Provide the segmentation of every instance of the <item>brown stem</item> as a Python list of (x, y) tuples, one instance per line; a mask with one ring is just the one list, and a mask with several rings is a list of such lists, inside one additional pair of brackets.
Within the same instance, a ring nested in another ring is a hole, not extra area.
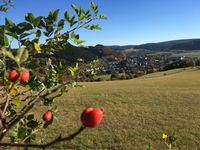
[(25, 138), (23, 139), (22, 143), (23, 143), (28, 139), (35, 133), (39, 131), (40, 131), (40, 130), (43, 126), (45, 124), (40, 124), (40, 126), (33, 130), (32, 133)]
[(3, 119), (4, 118), (6, 110), (8, 106), (9, 102), (9, 94), (6, 95), (6, 100), (4, 108), (2, 114)]
[(70, 135), (65, 137), (60, 136), (57, 138), (45, 144), (27, 144), (29, 143), (22, 144), (18, 143), (20, 144), (14, 143), (4, 142), (0, 142), (0, 146), (4, 146), (17, 147), (27, 147), (36, 148), (45, 149), (51, 146), (60, 142), (66, 141), (70, 141), (71, 140), (81, 133), (86, 127), (82, 126), (77, 131)]
[(74, 31), (74, 30), (82, 28), (84, 26), (92, 21), (96, 19), (97, 18), (93, 18), (89, 20), (80, 25), (79, 25), (72, 29), (67, 32), (69, 33)]
[(41, 91), (35, 99), (36, 100), (31, 101), (33, 102), (28, 105), (27, 106), (24, 110), (11, 121), (10, 121), (8, 125), (7, 123), (7, 127), (5, 131), (6, 132), (1, 133), (0, 136), (0, 141), (2, 141), (2, 140), (5, 136), (8, 131), (21, 119), (25, 116), (27, 112), (35, 106), (35, 104), (37, 104), (40, 100), (49, 95), (52, 93), (56, 92), (57, 91), (68, 84), (68, 82), (66, 83), (64, 83), (57, 86), (49, 90), (48, 90), (43, 94), (42, 94), (44, 90)]
[(5, 105), (3, 110), (2, 115), (4, 118), (6, 110), (9, 104), (9, 97), (10, 93), (17, 83), (16, 80), (14, 83), (10, 83), (9, 87), (8, 88), (8, 92), (6, 96), (6, 100)]

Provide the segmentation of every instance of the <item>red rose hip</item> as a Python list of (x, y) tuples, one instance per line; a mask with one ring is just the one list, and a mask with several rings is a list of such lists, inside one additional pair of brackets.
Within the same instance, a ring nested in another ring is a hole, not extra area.
[(43, 120), (46, 122), (48, 122), (52, 120), (53, 118), (53, 113), (50, 111), (48, 111), (44, 113), (43, 116)]
[(28, 82), (30, 75), (29, 71), (25, 70), (25, 71), (20, 72), (20, 82), (23, 83)]
[(103, 117), (104, 113), (102, 110), (103, 109), (98, 108), (94, 108), (90, 107), (88, 108), (86, 108), (81, 115), (81, 120), (84, 126), (89, 128), (93, 128), (97, 126), (101, 121)]
[(18, 77), (18, 72), (16, 70), (12, 70), (9, 74), (9, 80), (12, 81), (16, 81)]

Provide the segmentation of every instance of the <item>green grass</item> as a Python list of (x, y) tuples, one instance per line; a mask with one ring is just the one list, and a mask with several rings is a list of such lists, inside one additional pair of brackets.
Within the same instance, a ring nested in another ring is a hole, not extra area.
[(99, 76), (95, 76), (94, 79), (98, 79), (99, 77), (102, 81), (106, 81), (110, 80), (111, 75), (97, 75)]
[(180, 56), (193, 57), (200, 57), (200, 51), (192, 51), (190, 52), (186, 52), (178, 53), (174, 53), (173, 56)]
[[(161, 138), (163, 132), (171, 133), (176, 132), (178, 137), (177, 143), (181, 150), (192, 150), (197, 147), (200, 148), (200, 76), (199, 78), (200, 70), (196, 69), (189, 69), (178, 73), (168, 74), (164, 76), (162, 73), (154, 74), (154, 77), (148, 78), (138, 78), (131, 80), (85, 83), (84, 82), (85, 88), (73, 89), (67, 94), (61, 98), (57, 99), (56, 103), (59, 107), (59, 120), (54, 122), (49, 128), (39, 133), (39, 135), (47, 141), (60, 134), (69, 134), (78, 129), (81, 124), (80, 119), (80, 115), (83, 109), (88, 106), (102, 107), (106, 112), (103, 120), (99, 126), (94, 129), (87, 129), (72, 141), (58, 144), (51, 148), (54, 149), (99, 150), (145, 150), (150, 143), (155, 150), (162, 150), (166, 148)], [(38, 116), (42, 116), (42, 113), (49, 108), (37, 107), (36, 111)]]
[(194, 70), (194, 68), (190, 67), (186, 68), (182, 68), (174, 69), (166, 71), (157, 72), (149, 74), (139, 77), (141, 79), (151, 78), (163, 76), (170, 75), (183, 72), (183, 71), (190, 70)]

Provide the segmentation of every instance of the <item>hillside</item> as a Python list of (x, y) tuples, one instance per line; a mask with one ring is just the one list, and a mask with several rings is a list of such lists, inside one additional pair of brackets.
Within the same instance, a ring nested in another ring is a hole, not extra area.
[[(89, 61), (93, 60), (97, 58), (100, 58), (110, 56), (114, 57), (116, 56), (120, 56), (121, 54), (113, 50), (112, 48), (101, 45), (91, 46), (87, 48), (80, 47), (76, 47), (71, 45), (69, 45), (66, 48), (56, 52), (52, 55), (51, 56), (56, 58), (57, 59), (62, 59), (69, 63), (77, 61), (78, 58), (84, 59), (85, 61)], [(47, 57), (45, 54), (38, 54), (37, 56), (38, 58)]]
[[(140, 53), (144, 53), (148, 51), (149, 53), (154, 52), (166, 52), (178, 50), (185, 51), (189, 51), (200, 50), (200, 39), (187, 39), (183, 40), (176, 40), (163, 42), (157, 43), (149, 43), (140, 45), (136, 45), (116, 46), (106, 46), (102, 45), (90, 46), (87, 48), (78, 47), (72, 46), (72, 45), (65, 48), (58, 52), (57, 52), (53, 55), (55, 58), (62, 59), (69, 63), (69, 62), (73, 62), (80, 58), (85, 59), (83, 60), (90, 61), (99, 58), (110, 56), (111, 57), (122, 57), (124, 56), (120, 53), (124, 51), (130, 52), (139, 50)], [(45, 57), (43, 54), (42, 55), (38, 55), (38, 57)]]
[(153, 51), (165, 51), (180, 50), (184, 50), (188, 51), (193, 50), (200, 50), (200, 39), (184, 39), (182, 40), (175, 40), (162, 42), (156, 43), (148, 43), (139, 45), (135, 45), (119, 46), (109, 46), (112, 48), (116, 50), (124, 50), (132, 48), (133, 49), (141, 49)]
[[(59, 120), (54, 122), (47, 130), (40, 132), (41, 136), (44, 140), (44, 134), (48, 141), (54, 136), (60, 133), (64, 134), (69, 134), (77, 129), (81, 125), (80, 120), (80, 114), (84, 108), (88, 106), (101, 107), (106, 111), (105, 116), (101, 124), (96, 129), (88, 129), (82, 133), (75, 139), (68, 143), (63, 143), (55, 146), (54, 149), (71, 149), (92, 150), (96, 149), (101, 150), (109, 149), (122, 150), (145, 150), (150, 143), (153, 149), (167, 149), (161, 138), (162, 133), (166, 132), (170, 134), (176, 132), (178, 139), (177, 144), (181, 150), (190, 149), (195, 149), (200, 147), (199, 139), (200, 135), (199, 129), (200, 121), (200, 77), (199, 79), (200, 69), (189, 69), (184, 71), (173, 73), (154, 75), (150, 78), (138, 78), (131, 80), (115, 81), (103, 82), (83, 83), (85, 88), (72, 89), (63, 97), (56, 100), (56, 103), (59, 108)], [(47, 108), (39, 107), (35, 110), (40, 117), (43, 111)]]

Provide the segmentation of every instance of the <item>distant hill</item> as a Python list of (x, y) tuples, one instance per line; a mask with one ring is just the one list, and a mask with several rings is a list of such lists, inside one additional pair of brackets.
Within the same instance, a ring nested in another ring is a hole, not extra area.
[[(126, 51), (130, 52), (134, 51), (138, 51), (142, 52), (148, 50), (146, 51), (157, 52), (162, 51), (166, 52), (174, 50), (183, 50), (187, 51), (194, 50), (200, 50), (200, 39), (186, 39), (182, 40), (176, 40), (163, 42), (155, 43), (150, 43), (138, 45), (134, 45), (118, 46), (119, 45), (111, 46), (106, 46), (102, 45), (90, 46), (89, 48), (85, 48), (77, 47), (70, 45), (64, 49), (57, 52), (53, 55), (53, 57), (64, 60), (68, 63), (72, 63), (76, 61), (79, 58), (81, 58), (85, 60), (85, 61), (89, 61), (93, 60), (97, 58), (108, 57), (120, 57), (124, 56), (119, 52)], [(47, 57), (46, 55), (42, 54), (37, 56), (38, 58)]]
[[(113, 57), (117, 56), (121, 56), (122, 55), (118, 52), (109, 47), (108, 47), (101, 45), (91, 46), (88, 48), (76, 47), (71, 45), (67, 45), (69, 46), (64, 49), (56, 52), (50, 57), (54, 57), (57, 59), (61, 59), (66, 61), (65, 62), (69, 63), (73, 63), (73, 62), (77, 61), (78, 58), (84, 59), (85, 61), (89, 61), (93, 60), (97, 58), (100, 58), (109, 56)], [(45, 54), (39, 54), (35, 57), (40, 58), (49, 57)]]
[(200, 50), (200, 39), (185, 39), (181, 40), (175, 40), (162, 42), (154, 43), (149, 43), (138, 45), (134, 45), (118, 46), (108, 46), (111, 48), (115, 50), (121, 51), (129, 49), (140, 49), (154, 51), (164, 51), (181, 50), (187, 50), (185, 51), (194, 50)]

